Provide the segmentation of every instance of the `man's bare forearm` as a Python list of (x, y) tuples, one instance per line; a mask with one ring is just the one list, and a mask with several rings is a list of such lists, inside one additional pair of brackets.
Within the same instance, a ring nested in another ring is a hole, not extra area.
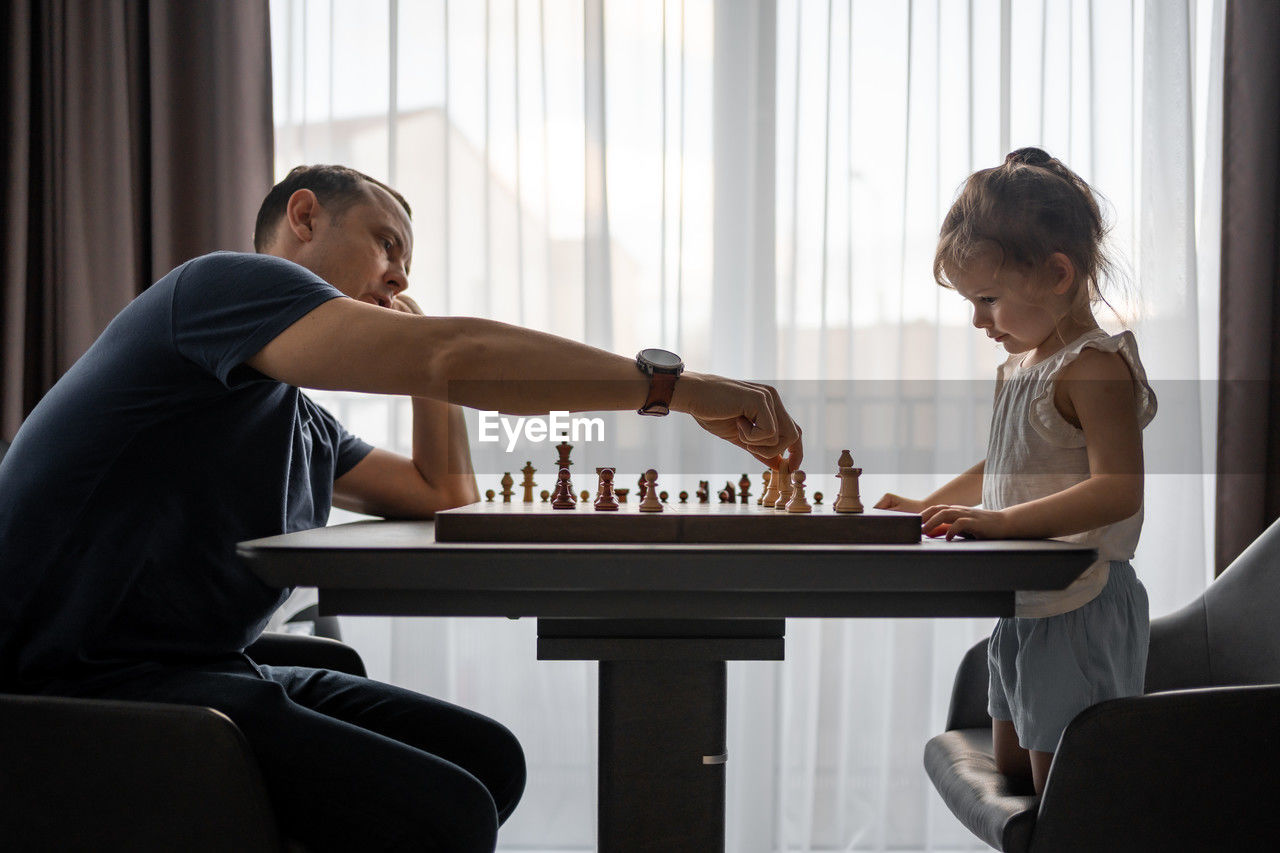
[(442, 506), (458, 506), (478, 501), (479, 497), (469, 445), (469, 440), (463, 413), (460, 407), (436, 400), (416, 397), (412, 399), (413, 424), (412, 457), (415, 466)]

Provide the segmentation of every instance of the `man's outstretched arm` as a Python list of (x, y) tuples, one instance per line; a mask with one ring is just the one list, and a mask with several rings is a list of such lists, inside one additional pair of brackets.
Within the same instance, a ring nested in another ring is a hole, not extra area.
[[(327, 301), (295, 322), (248, 361), (250, 366), (280, 381), (303, 387), (413, 396), (512, 414), (541, 414), (552, 410), (595, 411), (638, 409), (647, 395), (648, 380), (629, 358), (542, 332), (483, 319), (417, 316), (340, 298)], [(800, 465), (803, 454), (800, 431), (772, 387), (687, 371), (676, 384), (670, 408), (691, 414), (704, 428), (748, 451), (766, 464), (776, 465), (783, 454), (789, 455), (793, 471)]]

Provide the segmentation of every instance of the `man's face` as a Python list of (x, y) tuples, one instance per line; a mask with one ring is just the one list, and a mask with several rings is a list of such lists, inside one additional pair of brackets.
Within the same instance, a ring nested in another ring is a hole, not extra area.
[(413, 245), (412, 226), (402, 206), (386, 190), (371, 184), (365, 184), (365, 200), (354, 202), (334, 215), (323, 207), (315, 218), (314, 237), (297, 260), (351, 298), (391, 309), (394, 298), (407, 288)]

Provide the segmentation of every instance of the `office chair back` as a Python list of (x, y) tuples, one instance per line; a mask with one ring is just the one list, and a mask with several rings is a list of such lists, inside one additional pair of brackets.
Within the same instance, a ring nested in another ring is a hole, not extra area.
[(1200, 595), (1183, 609), (1152, 621), (1150, 649), (1145, 688), (1146, 693), (1185, 688), (1280, 683), (1280, 586), (1280, 520), (1275, 521)]

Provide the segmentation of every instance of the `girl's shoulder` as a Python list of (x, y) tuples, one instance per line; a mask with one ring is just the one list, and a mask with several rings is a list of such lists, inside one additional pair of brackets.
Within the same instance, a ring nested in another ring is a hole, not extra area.
[(1089, 379), (1112, 380), (1132, 378), (1137, 381), (1145, 381), (1145, 371), (1138, 356), (1136, 340), (1129, 330), (1110, 337), (1100, 330), (1097, 334), (1088, 336), (1072, 344), (1060, 359), (1058, 369), (1053, 371), (1058, 379), (1079, 380)]
[(1156, 414), (1157, 406), (1156, 395), (1149, 382), (1138, 352), (1136, 337), (1128, 329), (1112, 336), (1100, 329), (1085, 334), (1042, 363), (1044, 368), (1036, 379), (1037, 388), (1032, 398), (1030, 420), (1037, 432), (1054, 443), (1069, 446), (1083, 446), (1083, 436), (1078, 427), (1064, 416), (1064, 409), (1070, 410), (1059, 382), (1098, 381), (1129, 381), (1133, 382), (1135, 403), (1140, 429), (1149, 424)]

